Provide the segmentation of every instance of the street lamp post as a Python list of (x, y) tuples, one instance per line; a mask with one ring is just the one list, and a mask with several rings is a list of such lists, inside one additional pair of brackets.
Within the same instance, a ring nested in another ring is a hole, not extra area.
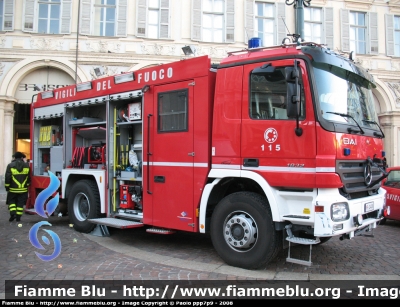
[(77, 27), (76, 32), (77, 30), (76, 37), (76, 57), (75, 62), (76, 60), (75, 69), (75, 84), (79, 83), (78, 82), (78, 62), (79, 44), (79, 34), (80, 16), (80, 11), (81, 1), (79, 0), (78, 3), (78, 12), (77, 23)]
[(300, 37), (302, 39), (304, 39), (304, 6), (308, 7), (310, 4), (311, 0), (296, 0), (290, 1), (292, 0), (286, 0), (285, 3), (287, 5), (294, 5), (294, 9), (296, 10), (295, 14), (296, 24), (294, 37), (296, 40)]

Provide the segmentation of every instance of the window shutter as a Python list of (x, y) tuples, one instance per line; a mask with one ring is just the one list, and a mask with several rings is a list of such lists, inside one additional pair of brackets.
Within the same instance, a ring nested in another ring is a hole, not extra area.
[(4, 18), (3, 31), (13, 31), (14, 29), (14, 18), (13, 20), (14, 14), (14, 0), (5, 0), (4, 3)]
[(326, 44), (328, 48), (333, 49), (334, 49), (334, 13), (333, 8), (329, 7), (325, 7), (323, 11), (324, 13), (323, 19), (324, 21), (324, 33), (325, 39), (324, 43)]
[(117, 19), (117, 25), (116, 36), (121, 37), (126, 37), (127, 35), (127, 0), (119, 0), (117, 6), (118, 4), (117, 11), (117, 16), (116, 21)]
[(35, 0), (25, 0), (25, 7), (24, 5), (25, 10), (23, 20), (23, 24), (22, 28), (24, 32), (32, 32), (34, 31), (35, 9)]
[(234, 11), (235, 11), (234, 7), (235, 1), (233, 0), (226, 0), (226, 21), (225, 26), (226, 24), (226, 42), (233, 42), (235, 41), (234, 36), (234, 30), (235, 22), (234, 17), (235, 19)]
[(385, 14), (386, 37), (386, 55), (389, 56), (393, 56), (395, 55), (394, 48), (394, 15), (392, 14)]
[(71, 29), (72, 9), (72, 4), (71, 0), (63, 0), (61, 6), (61, 22), (60, 33), (63, 34), (69, 34), (71, 33)]
[(245, 10), (244, 8), (245, 14), (244, 18), (245, 22), (245, 34), (244, 41), (246, 45), (250, 39), (251, 38), (255, 35), (254, 30), (254, 0), (245, 0)]
[(192, 28), (191, 39), (195, 41), (201, 41), (202, 37), (202, 1), (196, 0), (192, 0), (192, 5), (193, 9), (192, 14)]
[(139, 37), (146, 37), (146, 33), (147, 13), (147, 1), (145, 0), (138, 0), (137, 5), (138, 3), (137, 10), (137, 31), (136, 36)]
[(160, 17), (161, 15), (160, 22), (160, 38), (170, 38), (170, 30), (169, 32), (170, 26), (170, 17), (169, 13), (170, 11), (169, 7), (170, 1), (168, 0), (161, 0), (161, 8)]
[(350, 34), (349, 15), (349, 10), (343, 9), (340, 10), (341, 18), (341, 48), (343, 52), (350, 52)]
[(284, 3), (276, 3), (276, 16), (275, 21), (276, 27), (276, 44), (279, 45), (282, 43), (283, 39), (287, 37), (287, 30), (284, 22), (285, 18), (285, 8), (286, 4)]
[(81, 0), (81, 9), (80, 28), (80, 34), (85, 35), (91, 35), (91, 19), (92, 5), (91, 0)]
[(373, 12), (369, 12), (368, 15), (368, 19), (369, 25), (368, 23), (369, 41), (369, 50), (366, 51), (370, 54), (378, 54), (378, 27), (378, 18), (377, 13)]

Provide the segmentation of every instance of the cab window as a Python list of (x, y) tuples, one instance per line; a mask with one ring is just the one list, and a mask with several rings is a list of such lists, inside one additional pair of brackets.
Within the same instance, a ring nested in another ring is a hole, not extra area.
[[(249, 115), (251, 119), (268, 119), (272, 120), (275, 119), (282, 120), (289, 119), (286, 112), (287, 104), (286, 98), (287, 90), (287, 83), (285, 79), (285, 67), (276, 67), (272, 73), (268, 73), (264, 75), (251, 73), (250, 78), (250, 96)], [(300, 72), (299, 82), (300, 88), (300, 119), (305, 119), (304, 103), (304, 89)]]

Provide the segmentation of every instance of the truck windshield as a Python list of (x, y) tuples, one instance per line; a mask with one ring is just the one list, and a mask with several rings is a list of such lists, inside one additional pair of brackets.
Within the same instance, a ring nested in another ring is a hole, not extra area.
[(343, 69), (330, 65), (328, 66), (314, 67), (314, 71), (318, 94), (321, 113), (322, 117), (328, 121), (337, 122), (370, 129), (379, 130), (377, 117), (370, 83), (361, 76)]

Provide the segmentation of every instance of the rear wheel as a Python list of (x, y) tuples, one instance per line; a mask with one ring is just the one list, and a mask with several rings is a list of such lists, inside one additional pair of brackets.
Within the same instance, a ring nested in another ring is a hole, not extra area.
[(257, 194), (249, 192), (237, 192), (222, 199), (215, 209), (211, 219), (211, 237), (213, 245), (220, 256), (226, 263), (230, 265), (247, 269), (255, 269), (265, 267), (267, 263), (274, 259), (279, 251), (279, 243), (281, 243), (281, 233), (275, 230), (271, 212), (268, 203), (266, 199)]
[(88, 233), (94, 229), (95, 225), (87, 220), (100, 217), (100, 198), (97, 186), (94, 181), (88, 180), (80, 180), (74, 184), (69, 195), (68, 200), (68, 212), (70, 220), (73, 225), (74, 229), (81, 232)]

